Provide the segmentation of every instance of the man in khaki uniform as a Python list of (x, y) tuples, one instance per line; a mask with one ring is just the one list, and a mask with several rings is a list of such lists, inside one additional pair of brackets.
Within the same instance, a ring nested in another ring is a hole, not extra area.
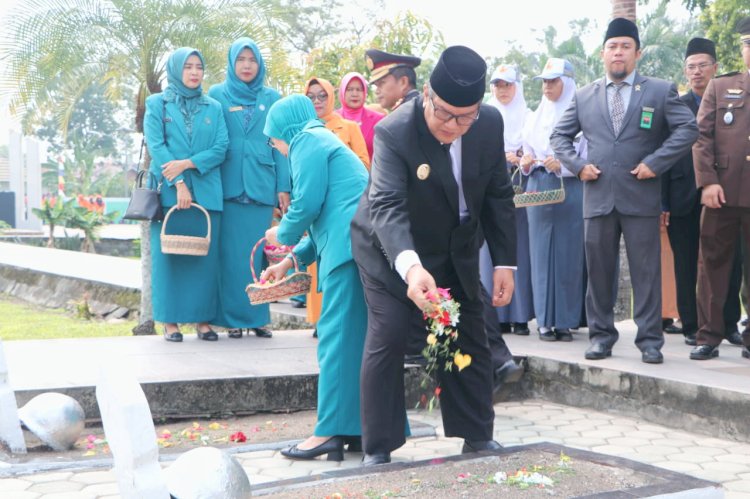
[[(693, 148), (693, 155), (697, 186), (702, 189), (701, 201), (705, 208), (701, 219), (700, 250), (701, 263), (698, 276), (698, 324), (697, 345), (690, 353), (690, 359), (705, 360), (718, 356), (718, 347), (724, 336), (723, 306), (726, 300), (729, 277), (740, 229), (745, 243), (750, 246), (750, 150), (750, 17), (738, 22), (743, 58), (747, 70), (718, 77), (709, 83), (701, 103), (697, 117), (700, 135)], [(747, 327), (743, 333), (742, 357), (750, 359), (750, 331)]]

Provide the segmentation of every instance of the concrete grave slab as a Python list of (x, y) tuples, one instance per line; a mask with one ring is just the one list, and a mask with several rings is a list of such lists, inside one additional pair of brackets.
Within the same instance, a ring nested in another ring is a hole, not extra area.
[(121, 496), (125, 499), (166, 499), (170, 497), (160, 465), (155, 430), (150, 410), (144, 392), (129, 368), (122, 363), (113, 361), (102, 365), (96, 389), (96, 397), (98, 402), (105, 434), (112, 453)]
[(0, 340), (0, 441), (4, 442), (13, 454), (25, 454), (27, 451), (18, 415), (17, 403), (14, 392), (8, 381), (8, 370), (2, 340)]

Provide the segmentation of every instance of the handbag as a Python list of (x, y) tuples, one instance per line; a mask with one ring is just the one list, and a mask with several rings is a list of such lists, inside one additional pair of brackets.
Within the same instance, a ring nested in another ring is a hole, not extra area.
[[(127, 208), (123, 218), (131, 220), (141, 220), (158, 221), (162, 220), (164, 216), (160, 198), (160, 184), (155, 188), (150, 187), (156, 183), (155, 177), (152, 173), (145, 170), (140, 170), (137, 175), (133, 191)], [(148, 184), (144, 186), (144, 179), (148, 173)]]
[[(140, 169), (143, 153), (145, 146), (145, 136), (143, 137), (140, 150), (138, 163), (139, 169), (129, 203), (123, 219), (138, 220), (161, 221), (164, 216), (160, 198), (161, 182), (157, 184), (155, 175), (149, 171), (144, 169)], [(166, 129), (166, 102), (163, 100), (163, 110), (162, 123), (164, 143), (167, 144)], [(143, 179), (146, 173), (148, 173), (148, 185), (143, 187)], [(156, 185), (155, 189), (151, 186)]]

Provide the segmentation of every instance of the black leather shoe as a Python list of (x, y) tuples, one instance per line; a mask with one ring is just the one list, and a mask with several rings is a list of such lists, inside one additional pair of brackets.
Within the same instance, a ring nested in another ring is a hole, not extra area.
[(543, 331), (539, 330), (538, 335), (539, 335), (539, 339), (543, 341), (557, 341), (557, 338), (554, 331), (553, 330)]
[(725, 338), (729, 343), (734, 345), (738, 345), (738, 346), (743, 344), (742, 339), (742, 337), (738, 330), (733, 330), (735, 331), (728, 332), (726, 333)]
[(391, 462), (391, 458), (390, 453), (382, 453), (364, 454), (362, 461), (362, 466), (366, 467), (378, 465), (386, 464)]
[(675, 323), (673, 323), (663, 329), (663, 332), (667, 334), (681, 334), (682, 332), (682, 328), (680, 327)]
[(243, 333), (243, 329), (233, 329), (228, 331), (228, 337), (234, 339), (242, 338)]
[(168, 333), (166, 329), (165, 327), (163, 334), (164, 337), (166, 341), (171, 342), (182, 342), (183, 340), (183, 336), (181, 332), (177, 331), (170, 333)]
[(713, 346), (705, 344), (706, 345), (699, 345), (692, 349), (690, 353), (689, 358), (693, 360), (708, 360), (719, 356), (718, 347)]
[(744, 358), (750, 359), (750, 348), (746, 346), (744, 346), (742, 347), (741, 356)]
[(691, 333), (684, 333), (684, 340), (687, 345), (693, 346), (697, 345), (697, 340), (695, 331)]
[(498, 392), (505, 384), (518, 382), (521, 378), (524, 370), (522, 366), (515, 363), (514, 359), (510, 359), (494, 370), (494, 392)]
[(257, 328), (253, 328), (249, 329), (254, 332), (257, 337), (262, 338), (272, 338), (273, 334), (270, 330), (266, 328), (259, 327)]
[(585, 358), (589, 360), (601, 360), (611, 356), (612, 352), (610, 347), (601, 342), (593, 342), (588, 348), (585, 352)]
[(348, 452), (362, 452), (363, 448), (362, 447), (362, 443), (361, 436), (342, 436), (345, 445)]
[(557, 341), (569, 342), (573, 341), (573, 337), (570, 329), (566, 328), (559, 329), (555, 328), (554, 331)]
[(659, 364), (663, 363), (663, 354), (657, 348), (653, 347), (648, 347), (642, 351), (642, 360), (644, 363), (655, 364)]
[(483, 451), (489, 451), (503, 449), (503, 446), (497, 442), (493, 440), (479, 441), (473, 441), (465, 440), (462, 449), (461, 453), (464, 454)]
[(199, 339), (206, 341), (218, 341), (218, 334), (212, 330), (210, 328), (208, 331), (204, 332), (197, 331), (197, 335)]
[(318, 337), (318, 333), (317, 328), (315, 328), (312, 334), (312, 337), (317, 339)]
[(513, 334), (517, 335), (526, 336), (530, 335), (530, 331), (528, 327), (528, 324), (524, 322), (520, 322), (516, 323), (513, 323)]
[(343, 450), (344, 442), (342, 437), (332, 437), (319, 445), (311, 449), (300, 449), (295, 445), (287, 449), (282, 450), (281, 454), (286, 457), (293, 459), (306, 460), (310, 460), (327, 453), (327, 461), (343, 461)]
[(500, 322), (499, 325), (500, 331), (502, 334), (511, 333), (512, 330), (511, 323), (507, 322)]
[(306, 303), (304, 302), (293, 300), (291, 302), (291, 306), (298, 309), (307, 307), (306, 306)]

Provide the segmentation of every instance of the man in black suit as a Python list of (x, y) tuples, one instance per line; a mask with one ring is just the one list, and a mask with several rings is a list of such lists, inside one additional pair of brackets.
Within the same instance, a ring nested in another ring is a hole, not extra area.
[[(678, 160), (669, 171), (662, 175), (662, 219), (667, 228), (669, 239), (674, 255), (674, 266), (678, 309), (686, 344), (695, 345), (698, 326), (697, 319), (696, 292), (698, 264), (701, 205), (701, 190), (696, 187), (692, 150)], [(694, 38), (689, 41), (686, 51), (684, 71), (690, 85), (690, 90), (680, 98), (696, 116), (703, 95), (710, 81), (716, 73), (718, 67), (714, 42), (704, 38)], [(734, 344), (742, 345), (742, 341), (736, 325), (740, 313), (738, 293), (741, 279), (739, 254), (736, 254), (727, 302), (724, 307), (727, 340)]]
[(513, 191), (504, 165), (502, 117), (494, 108), (480, 104), (485, 91), (486, 63), (473, 50), (456, 45), (443, 51), (421, 96), (406, 103), (377, 125), (371, 178), (352, 223), (352, 250), (360, 271), (368, 307), (368, 331), (362, 367), (362, 409), (364, 466), (390, 462), (390, 453), (405, 443), (406, 415), (402, 361), (407, 338), (415, 315), (430, 307), (425, 295), (439, 287), (448, 288), (461, 306), (456, 345), (473, 360), (462, 372), (436, 370), (442, 388), (440, 403), (446, 436), (465, 438), (464, 453), (501, 447), (493, 439), (492, 364), (484, 324), (484, 306), (478, 268), (478, 251), (486, 238), (494, 265), (492, 300), (494, 306), (506, 305), (512, 297), (516, 247)]

